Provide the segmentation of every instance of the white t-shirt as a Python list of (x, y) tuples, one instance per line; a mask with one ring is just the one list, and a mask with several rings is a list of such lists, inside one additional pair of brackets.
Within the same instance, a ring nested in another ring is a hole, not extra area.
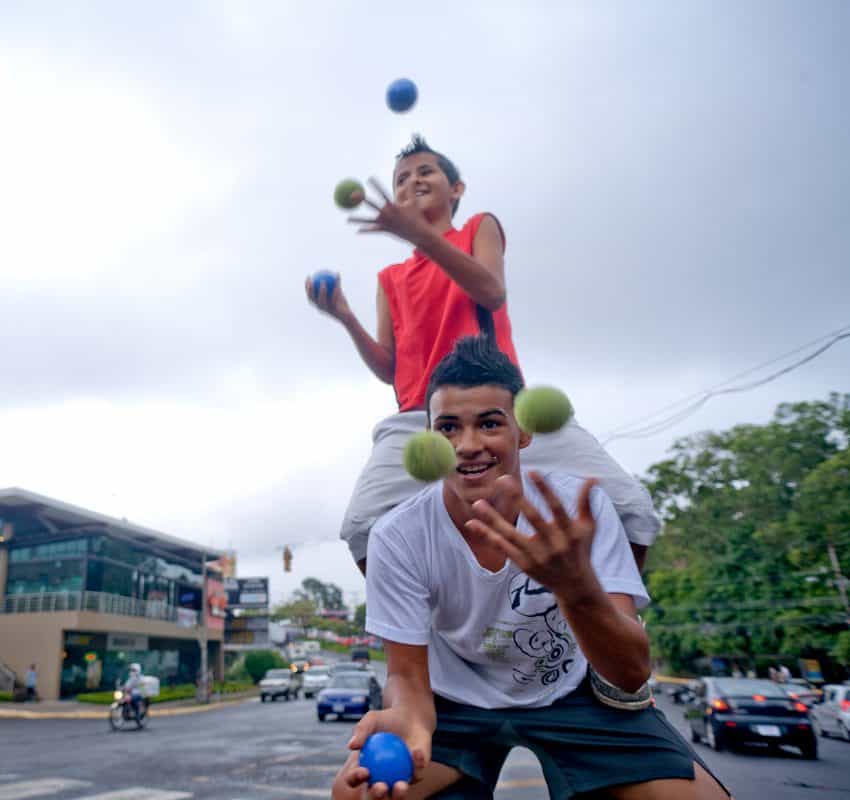
[[(448, 514), (443, 498), (441, 481), (398, 506), (376, 523), (369, 538), (367, 562), (367, 631), (393, 642), (428, 646), (431, 687), (435, 693), (454, 701), (482, 708), (544, 707), (574, 690), (586, 674), (586, 661), (552, 593), (527, 576), (509, 560), (498, 572), (491, 572), (480, 565)], [(590, 559), (605, 592), (631, 595), (639, 608), (650, 601), (638, 571), (622, 525), (608, 497), (597, 487), (591, 493), (591, 507), (597, 526)], [(574, 516), (582, 480), (554, 472), (544, 476), (569, 513)], [(522, 474), (525, 496), (549, 519), (552, 513), (534, 485)], [(531, 525), (521, 515), (516, 528), (533, 536)]]

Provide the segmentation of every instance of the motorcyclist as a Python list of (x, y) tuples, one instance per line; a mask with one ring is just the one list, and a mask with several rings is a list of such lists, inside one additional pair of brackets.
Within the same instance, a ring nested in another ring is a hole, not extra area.
[(123, 690), (129, 694), (132, 708), (137, 716), (140, 714), (140, 705), (142, 701), (142, 670), (140, 664), (135, 662), (130, 665), (128, 678), (123, 685)]

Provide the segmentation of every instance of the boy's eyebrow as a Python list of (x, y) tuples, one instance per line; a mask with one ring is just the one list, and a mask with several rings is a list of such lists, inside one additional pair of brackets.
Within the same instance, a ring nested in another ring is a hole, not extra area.
[[(507, 414), (503, 409), (496, 407), (497, 408), (488, 409), (477, 414), (477, 419), (482, 419), (491, 416), (498, 416), (507, 418)], [(434, 418), (434, 423), (440, 420), (453, 421), (457, 420), (461, 417), (456, 414), (441, 414)]]

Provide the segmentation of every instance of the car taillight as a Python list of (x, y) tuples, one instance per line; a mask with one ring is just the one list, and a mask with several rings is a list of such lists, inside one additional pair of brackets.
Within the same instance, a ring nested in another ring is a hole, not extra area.
[(765, 702), (765, 696), (759, 694), (755, 694), (754, 696), (753, 694), (753, 699), (757, 702), (761, 703)]
[(728, 711), (730, 707), (726, 701), (722, 699), (717, 699), (711, 702), (712, 708), (717, 711)]
[(846, 699), (845, 699), (841, 701), (840, 706), (842, 711), (845, 712), (850, 712), (850, 700)]
[(804, 703), (800, 702), (796, 702), (792, 705), (794, 709), (800, 712), (807, 713), (808, 709)]

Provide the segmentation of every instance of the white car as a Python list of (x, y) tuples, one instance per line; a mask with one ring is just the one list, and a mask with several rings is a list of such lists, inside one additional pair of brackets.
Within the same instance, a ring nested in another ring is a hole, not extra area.
[(824, 685), (822, 700), (811, 707), (810, 714), (815, 732), (823, 736), (837, 736), (842, 738), (846, 741), (850, 741), (850, 684), (833, 685)]
[(311, 698), (317, 694), (328, 685), (330, 678), (330, 667), (322, 665), (316, 665), (310, 667), (303, 675), (302, 693), (307, 698)]

